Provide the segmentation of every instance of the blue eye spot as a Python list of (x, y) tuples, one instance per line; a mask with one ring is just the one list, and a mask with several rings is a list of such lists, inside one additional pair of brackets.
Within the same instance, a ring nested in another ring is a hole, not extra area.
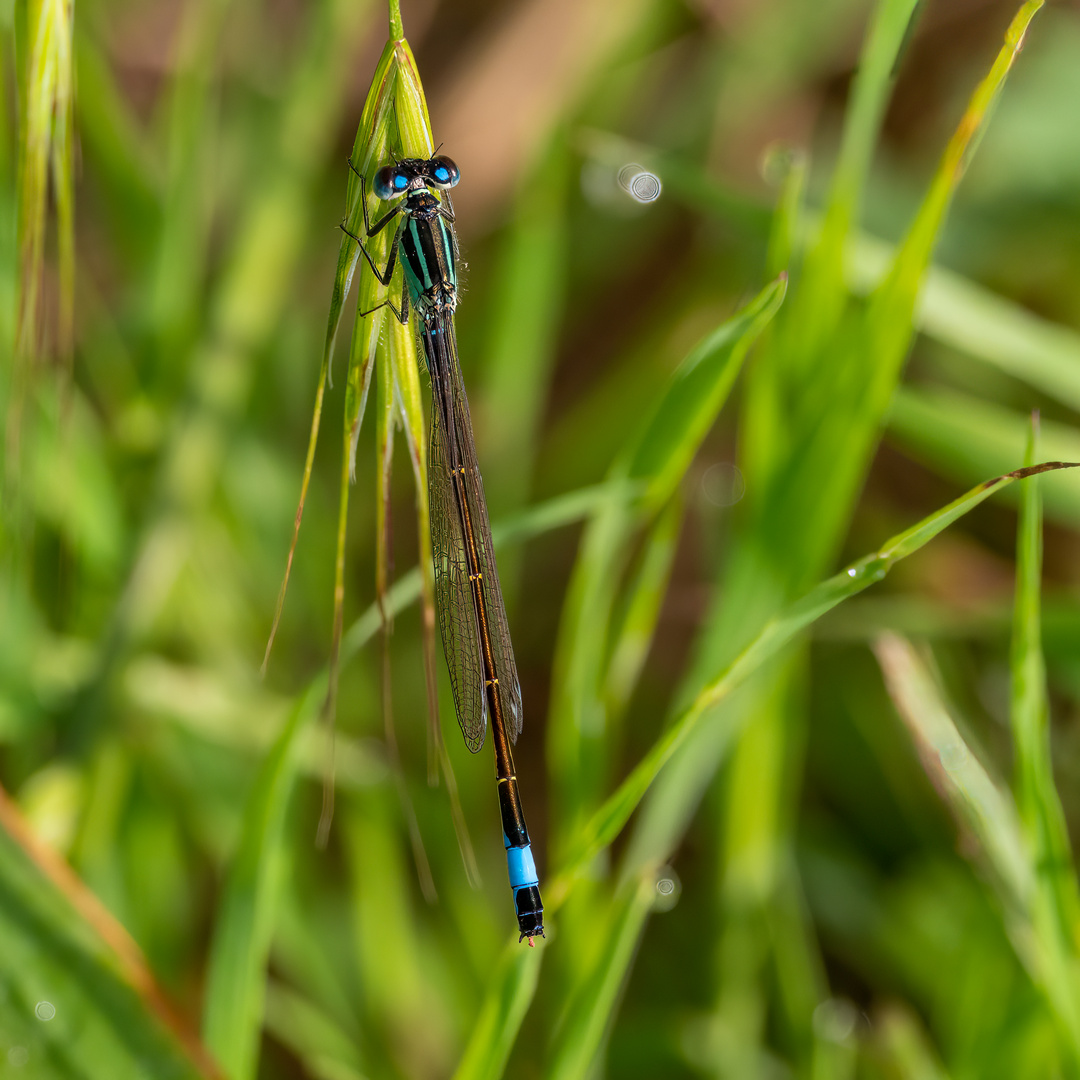
[(408, 183), (408, 179), (403, 175), (399, 173), (394, 178), (394, 186), (398, 189), (402, 189), (406, 187)]
[(439, 167), (435, 172), (436, 179), (441, 182), (445, 182), (449, 177), (449, 171), (444, 167)]

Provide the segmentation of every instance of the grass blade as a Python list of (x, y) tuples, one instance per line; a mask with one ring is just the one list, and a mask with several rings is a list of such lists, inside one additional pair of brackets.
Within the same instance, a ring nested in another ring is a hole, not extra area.
[(1062, 1049), (1071, 1057), (1073, 1071), (1080, 1066), (1080, 1011), (1078, 1007), (1075, 946), (1071, 933), (1064, 937), (1048, 890), (1045, 869), (1042, 889), (1039, 882), (1040, 868), (1024, 834), (1016, 805), (1007, 791), (992, 779), (961, 736), (934, 680), (912, 645), (895, 635), (885, 634), (880, 637), (874, 647), (897, 709), (910, 730), (928, 774), (961, 823), (976, 840), (991, 873), (1012, 945), (1046, 998), (1062, 1034)]
[[(1075, 929), (1080, 923), (1080, 899), (1064, 813), (1053, 778), (1045, 665), (1041, 645), (1042, 518), (1039, 482), (1035, 478), (1022, 493), (1017, 543), (1017, 579), (1011, 657), (1012, 685), (1011, 716), (1015, 755), (1015, 787), (1019, 817), (1034, 876), (1033, 919), (1043, 955), (1047, 990), (1065, 1027), (1075, 1053), (1080, 1061), (1080, 988), (1076, 976), (1078, 958)], [(1026, 456), (1030, 462), (1038, 451), (1038, 416), (1034, 416)]]
[[(1026, 415), (944, 387), (903, 387), (895, 397), (889, 418), (890, 432), (901, 447), (945, 476), (962, 483), (969, 483), (975, 478), (1008, 466), (1015, 459), (1016, 447), (1024, 443), (1028, 422)], [(1052, 520), (1074, 526), (1080, 522), (1080, 494), (1073, 485), (1058, 477), (1049, 477), (1040, 485), (1047, 512)], [(1080, 460), (1080, 434), (1072, 427), (1055, 421), (1042, 421), (1040, 442), (1046, 455), (1061, 460)], [(1005, 496), (1014, 502), (1011, 492)]]
[(220, 1060), (231, 1080), (248, 1080), (255, 1075), (264, 1008), (266, 969), (279, 893), (285, 813), (296, 779), (298, 738), (314, 714), (317, 696), (310, 692), (299, 698), (286, 724), (262, 766), (246, 805), (243, 833), (231, 865), (214, 932), (204, 1008), (203, 1031), (206, 1043)]
[[(269, 660), (282, 612), (309, 487), (318, 439), (325, 389), (330, 379), (330, 365), (344, 303), (350, 289), (359, 252), (351, 238), (343, 235), (333, 287), (319, 375), (300, 492), (286, 565), (263, 661), (264, 675)], [(377, 129), (385, 125), (388, 112), (392, 105), (393, 69), (396, 53), (392, 42), (388, 42), (376, 68), (362, 113), (356, 141), (358, 146), (367, 146)], [(359, 202), (359, 185), (350, 173), (347, 199), (349, 228), (354, 233), (353, 222)], [(366, 380), (362, 380), (364, 389), (355, 408), (360, 415), (366, 398)], [(351, 159), (357, 160), (356, 148)]]
[(645, 540), (639, 566), (627, 589), (625, 612), (615, 633), (606, 675), (604, 697), (609, 716), (617, 719), (626, 708), (646, 660), (652, 642), (675, 556), (683, 515), (682, 501), (676, 494), (658, 516)]
[(33, 392), (35, 359), (45, 342), (41, 320), (41, 306), (50, 168), (56, 210), (60, 292), (56, 340), (49, 343), (70, 363), (74, 304), (73, 79), (73, 0), (21, 0), (15, 6), (15, 46), (18, 76), (17, 245), (15, 332), (5, 430), (5, 482), (15, 534), (22, 533), (21, 508), (13, 499), (18, 491), (23, 430)]
[(26, 1074), (42, 1080), (72, 1080), (86, 1075), (87, 1065), (118, 1080), (218, 1078), (222, 1075), (198, 1040), (177, 1017), (157, 987), (134, 942), (64, 862), (37, 841), (6, 794), (0, 791), (0, 988), (5, 1003), (2, 1042), (7, 1067), (29, 1067)]
[(782, 273), (737, 314), (701, 341), (680, 364), (653, 415), (623, 453), (613, 468), (613, 475), (646, 483), (644, 502), (653, 512), (670, 499), (728, 396), (746, 353), (783, 304), (787, 289), (787, 275)]
[(591, 1076), (611, 1023), (646, 920), (657, 896), (655, 871), (647, 871), (623, 886), (607, 913), (608, 924), (606, 937), (590, 970), (577, 978), (575, 993), (565, 1006), (562, 1029), (557, 1034), (551, 1063), (546, 1074), (554, 1080), (574, 1080)]
[[(1042, 6), (1043, 0), (1028, 0), (1020, 8), (1006, 32), (1005, 42), (987, 75), (974, 91), (964, 115), (946, 147), (928, 193), (886, 279), (872, 297), (867, 315), (868, 355), (877, 358), (877, 374), (870, 386), (871, 399), (883, 410), (895, 382), (889, 370), (898, 367), (908, 349), (916, 301), (953, 193), (985, 127), (986, 121), (1022, 46), (1024, 36), (1032, 18)], [(907, 328), (903, 335), (896, 334), (899, 326)]]
[[(959, 274), (935, 265), (927, 272), (917, 312), (918, 331), (939, 342), (985, 362), (1075, 409), (1080, 409), (1080, 334), (1068, 327), (1055, 324)], [(848, 252), (849, 286), (855, 295), (867, 295), (880, 285), (895, 254), (889, 244), (861, 232), (854, 237)]]
[(507, 945), (491, 980), (468, 1044), (453, 1080), (497, 1080), (504, 1075), (504, 1070), (518, 1032), (534, 996), (546, 947), (529, 949), (519, 948), (516, 938)]
[[(336, 713), (345, 591), (344, 577), (349, 485), (355, 470), (354, 459), (373, 358), (380, 368), (381, 434), (377, 464), (384, 501), (392, 451), (392, 427), (399, 410), (394, 401), (398, 395), (397, 372), (404, 364), (414, 368), (418, 364), (415, 334), (390, 315), (389, 308), (374, 298), (381, 286), (372, 275), (365, 275), (358, 290), (357, 318), (351, 347), (345, 410), (334, 594), (334, 609), (327, 698), (323, 709), (325, 721), (332, 726)], [(323, 369), (326, 376), (342, 308), (360, 252), (354, 237), (363, 231), (366, 192), (359, 178), (370, 174), (373, 163), (388, 159), (393, 152), (409, 157), (431, 156), (433, 145), (426, 103), (412, 54), (406, 41), (392, 39), (387, 43), (366, 101), (350, 161), (347, 202), (350, 207), (342, 237), (324, 348)], [(333, 813), (332, 762), (329, 763), (318, 833), (320, 845), (325, 844)], [(385, 265), (396, 232), (387, 228), (370, 244), (369, 253), (377, 265)], [(384, 323), (389, 329), (387, 350), (379, 350)], [(313, 423), (309, 457), (313, 456), (318, 422)], [(423, 437), (422, 425), (409, 436), (417, 444)], [(400, 414), (407, 423), (416, 424), (416, 412)], [(320, 410), (324, 384), (321, 374), (316, 412)], [(297, 516), (298, 528), (304, 495), (303, 490)], [(414, 829), (414, 847), (418, 852), (418, 832)], [(385, 529), (380, 529), (380, 545), (385, 543)]]
[(1010, 797), (987, 772), (958, 731), (927, 668), (910, 643), (893, 634), (883, 634), (874, 645), (892, 699), (911, 732), (929, 775), (985, 852), (991, 869), (999, 881), (1012, 920), (1020, 918), (1032, 892), (1033, 881), (1015, 808)]
[(893, 565), (924, 546), (944, 529), (1000, 489), (1018, 479), (1079, 464), (1051, 462), (1012, 472), (981, 484), (911, 528), (887, 541), (879, 550), (823, 582), (767, 624), (729, 666), (704, 686), (688, 709), (674, 723), (582, 829), (580, 839), (548, 893), (548, 908), (553, 910), (564, 901), (576, 875), (617, 836), (667, 762), (703, 720), (709, 723), (723, 722), (711, 710), (745, 680), (826, 612), (884, 578)]
[(680, 364), (655, 411), (628, 443), (608, 473), (612, 480), (642, 485), (641, 508), (636, 515), (615, 498), (593, 517), (584, 533), (563, 610), (555, 657), (548, 740), (549, 755), (559, 786), (562, 835), (571, 836), (592, 798), (588, 793), (602, 783), (608, 768), (602, 748), (607, 728), (603, 697), (611, 614), (629, 542), (641, 516), (653, 516), (671, 497), (729, 393), (747, 351), (784, 301), (786, 277), (769, 284), (751, 303), (703, 339)]
[(873, 152), (897, 65), (897, 56), (917, 14), (918, 0), (882, 0), (877, 5), (859, 63), (852, 100), (846, 115), (843, 139), (818, 244), (806, 255), (804, 285), (793, 299), (791, 319), (801, 330), (799, 349), (808, 360), (818, 354), (837, 327), (846, 301), (844, 256), (848, 238), (858, 214)]

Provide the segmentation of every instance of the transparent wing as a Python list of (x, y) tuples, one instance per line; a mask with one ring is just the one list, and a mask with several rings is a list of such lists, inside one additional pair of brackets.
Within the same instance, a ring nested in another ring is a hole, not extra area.
[[(515, 742), (522, 728), (523, 718), (520, 687), (497, 569), (481, 475), (477, 460), (468, 404), (460, 374), (452, 325), (442, 326), (440, 334), (423, 334), (432, 377), (433, 397), (433, 448), (440, 436), (445, 441), (437, 450), (446, 460), (440, 473), (446, 496), (453, 500), (455, 524), (443, 530), (456, 530), (464, 562), (464, 591), (459, 594), (458, 607), (468, 596), (473, 617), (470, 625), (462, 618), (451, 618), (452, 629), (463, 630), (467, 623), (477, 635), (470, 642), (481, 670), (481, 692), (485, 675), (480, 625), (483, 621), (490, 641), (499, 705), (508, 737)], [(468, 568), (474, 559), (481, 577), (480, 610), (469, 585)], [(462, 711), (463, 700), (456, 697), (460, 722), (468, 744), (473, 746)], [(467, 513), (463, 513), (457, 503), (459, 489), (464, 491)], [(453, 469), (460, 469), (461, 487), (452, 482)], [(441, 615), (445, 649), (447, 636), (447, 615)], [(445, 431), (435, 429), (435, 421), (442, 427), (442, 416), (449, 418)], [(472, 545), (461, 521), (467, 520), (471, 531)], [(457, 639), (452, 646), (457, 656), (462, 650)], [(483, 737), (483, 722), (481, 718), (480, 741)], [(436, 509), (432, 498), (433, 520)]]
[(477, 461), (468, 404), (457, 369), (455, 356), (454, 405), (459, 448), (464, 469), (465, 488), (482, 577), (488, 628), (495, 663), (501, 709), (508, 736), (515, 743), (524, 725), (519, 682), (496, 563), (481, 475)]
[(480, 651), (480, 637), (470, 579), (469, 563), (452, 475), (452, 466), (434, 377), (429, 469), (429, 508), (434, 562), (436, 602), (444, 651), (451, 679), (458, 721), (468, 748), (475, 753), (483, 746), (486, 732), (487, 708), (483, 663)]

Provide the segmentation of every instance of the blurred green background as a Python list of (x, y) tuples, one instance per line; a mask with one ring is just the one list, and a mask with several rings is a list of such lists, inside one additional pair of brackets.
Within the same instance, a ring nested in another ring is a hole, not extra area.
[[(1018, 483), (964, 517), (880, 584), (816, 621), (809, 639), (774, 654), (690, 736), (615, 842), (553, 889), (548, 941), (532, 952), (515, 943), (489, 749), (471, 757), (457, 732), (444, 664), (438, 656), (442, 721), (481, 884), (469, 883), (445, 784), (428, 786), (422, 612), (405, 588), (384, 659), (375, 608), (375, 423), (361, 429), (346, 548), (345, 642), (336, 730), (336, 815), (327, 850), (315, 848), (328, 734), (316, 720), (332, 633), (340, 439), (350, 317), (343, 327), (289, 593), (266, 681), (258, 673), (293, 527), (357, 121), (386, 36), (387, 12), (376, 0), (78, 0), (0, 0), (0, 344), (5, 417), (3, 604), (0, 614), (0, 780), (30, 826), (131, 934), (186, 1030), (198, 1030), (231, 1078), (446, 1077), (1000, 1078), (1080, 1076), (1080, 925), (1068, 838), (1080, 775), (1080, 482), (1067, 471), (1040, 481), (1046, 543), (1039, 647), (1039, 497), (1025, 496), (1026, 556), (1017, 562)], [(1034, 17), (992, 117), (974, 89), (1005, 76), (1016, 0), (621, 0), (403, 1), (402, 19), (426, 92), (435, 139), (462, 169), (455, 202), (465, 281), (457, 328), (503, 580), (527, 718), (515, 754), (543, 885), (569, 868), (598, 808), (701, 689), (787, 604), (979, 482), (1030, 462), (1029, 412), (1041, 410), (1040, 460), (1080, 460), (1080, 3), (1051, 3)], [(214, 1075), (161, 1021), (154, 994), (98, 940), (108, 921), (56, 870), (7, 817), (0, 927), (0, 1077)], [(731, 345), (694, 429), (643, 428), (682, 358), (787, 269), (785, 304)], [(415, 489), (402, 436), (390, 495), (393, 579), (417, 564)], [(661, 177), (661, 197), (638, 205), (616, 179), (631, 161)], [(627, 464), (648, 491), (627, 501), (595, 488)], [(64, 73), (74, 72), (73, 128), (65, 135)], [(383, 733), (388, 685), (398, 749)]]

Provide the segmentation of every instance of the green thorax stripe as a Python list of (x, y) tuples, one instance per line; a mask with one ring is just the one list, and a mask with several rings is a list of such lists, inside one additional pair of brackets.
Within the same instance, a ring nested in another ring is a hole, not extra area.
[(456, 290), (456, 271), (452, 238), (446, 224), (440, 216), (434, 215), (430, 217), (409, 217), (401, 236), (401, 251), (408, 287), (414, 303), (424, 294), (441, 284)]

